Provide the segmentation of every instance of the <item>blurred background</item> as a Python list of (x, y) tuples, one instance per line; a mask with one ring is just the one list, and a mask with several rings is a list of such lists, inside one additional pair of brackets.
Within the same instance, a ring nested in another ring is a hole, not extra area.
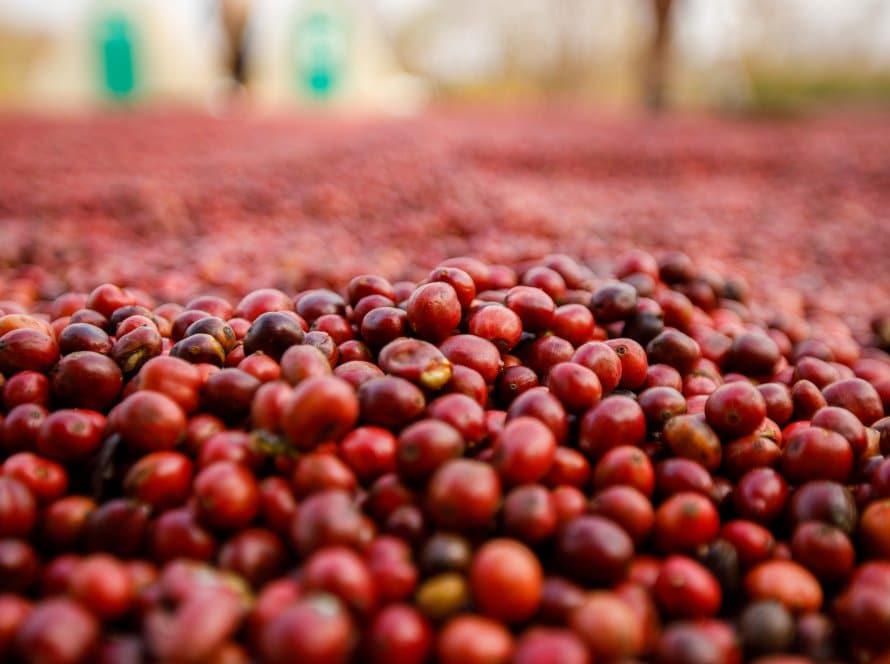
[(492, 101), (578, 99), (618, 108), (637, 105), (737, 109), (779, 109), (823, 102), (883, 103), (890, 99), (890, 0), (673, 0), (209, 0), (0, 0), (0, 105), (53, 110), (108, 105), (178, 104), (215, 107), (232, 98), (267, 107), (303, 106), (412, 112), (430, 101)]

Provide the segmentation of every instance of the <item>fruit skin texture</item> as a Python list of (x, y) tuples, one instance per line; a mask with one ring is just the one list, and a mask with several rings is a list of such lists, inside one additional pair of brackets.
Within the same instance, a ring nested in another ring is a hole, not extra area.
[(85, 559), (76, 566), (69, 581), (71, 595), (90, 610), (94, 614), (104, 619), (116, 618), (127, 612), (135, 596), (132, 579), (123, 564), (111, 556), (96, 554)]
[(17, 636), (17, 650), (23, 656), (35, 662), (51, 662), (61, 664), (77, 664), (88, 661), (98, 643), (100, 630), (100, 626), (96, 618), (72, 600), (59, 598), (46, 600), (36, 605), (20, 627)]
[(0, 476), (0, 538), (17, 537), (26, 537), (36, 525), (38, 515), (36, 502), (32, 493), (23, 483), (10, 477)]
[(452, 369), (451, 364), (441, 351), (431, 344), (417, 339), (401, 338), (393, 341), (386, 345), (380, 352), (378, 356), (378, 363), (385, 372), (392, 375), (396, 375), (428, 389), (435, 390), (439, 389), (449, 381), (452, 375)]
[(836, 602), (835, 611), (840, 628), (850, 641), (875, 654), (885, 651), (890, 645), (890, 634), (886, 628), (890, 613), (890, 563), (884, 560), (868, 562), (859, 568)]
[(720, 466), (723, 454), (720, 441), (708, 424), (695, 415), (685, 415), (681, 414), (670, 418), (663, 427), (663, 438), (675, 456), (694, 460), (710, 471), (716, 471)]
[(801, 483), (813, 480), (830, 480), (838, 482), (845, 482), (852, 472), (854, 460), (852, 448), (847, 440), (838, 432), (813, 426), (796, 432), (792, 435), (783, 451), (782, 468), (786, 477), (792, 482)]
[(373, 664), (388, 664), (393, 661), (405, 664), (423, 664), (427, 659), (432, 648), (432, 631), (426, 619), (413, 607), (402, 604), (393, 604), (382, 609), (376, 616), (369, 629), (369, 636), (365, 644), (369, 661)]
[(64, 462), (69, 462), (86, 459), (98, 451), (102, 443), (102, 426), (84, 410), (74, 409), (61, 409), (50, 413), (42, 422), (38, 431), (36, 445), (37, 451), (46, 456)]
[(559, 662), (563, 664), (591, 664), (590, 656), (583, 641), (571, 631), (564, 629), (541, 627), (535, 627), (525, 632), (517, 642), (513, 662), (517, 664), (547, 664), (551, 662)]
[(564, 524), (558, 536), (556, 547), (556, 556), (566, 573), (587, 583), (599, 585), (606, 585), (623, 578), (634, 552), (633, 542), (625, 532), (611, 520), (598, 516), (577, 516)]
[(357, 392), (359, 403), (360, 416), (363, 423), (398, 430), (420, 417), (426, 404), (424, 395), (418, 387), (404, 379), (393, 376), (380, 376), (371, 378), (362, 383)]
[(355, 627), (344, 605), (333, 596), (325, 594), (312, 594), (298, 600), (286, 608), (266, 625), (260, 637), (260, 650), (269, 664), (287, 664), (295, 660), (309, 664), (347, 664), (356, 645)]
[(186, 427), (185, 413), (172, 399), (158, 392), (140, 391), (128, 397), (120, 404), (118, 431), (126, 445), (134, 451), (143, 452), (166, 450), (174, 448), (181, 438)]
[(53, 369), (51, 376), (53, 397), (61, 403), (74, 408), (85, 408), (105, 412), (117, 401), (123, 386), (123, 375), (116, 363), (110, 357), (89, 351), (80, 351), (64, 356)]
[(478, 528), (486, 525), (496, 514), (501, 497), (501, 484), (494, 470), (488, 465), (482, 462), (468, 459), (457, 459), (446, 462), (434, 473), (427, 486), (427, 496), (428, 508), (434, 521), (443, 528), (454, 528), (459, 530)]
[(745, 577), (744, 585), (748, 598), (757, 600), (772, 599), (781, 603), (792, 612), (818, 611), (824, 599), (822, 589), (815, 577), (798, 563), (784, 560), (772, 560), (761, 563), (753, 568)]
[(417, 288), (412, 294), (407, 303), (407, 320), (418, 337), (435, 343), (444, 339), (459, 325), (461, 316), (461, 305), (457, 294), (452, 286), (443, 282), (433, 282)]
[(543, 478), (552, 466), (557, 446), (555, 437), (549, 428), (537, 419), (525, 416), (508, 421), (498, 438), (495, 450), (495, 464), (505, 484), (514, 485), (533, 483)]
[(483, 614), (506, 623), (521, 622), (531, 617), (537, 609), (541, 598), (543, 572), (535, 554), (524, 545), (514, 540), (504, 539), (495, 539), (484, 544), (475, 555), (470, 570), (470, 581), (476, 606)]
[(860, 523), (860, 538), (867, 552), (876, 557), (884, 559), (890, 559), (890, 500), (886, 498), (872, 503), (864, 510)]
[(31, 370), (44, 373), (54, 365), (59, 357), (59, 349), (54, 339), (40, 330), (27, 327), (21, 327), (7, 332), (0, 337), (0, 373), (7, 375), (12, 375), (20, 371)]
[(595, 661), (602, 659), (606, 661), (632, 657), (641, 653), (644, 645), (644, 634), (641, 622), (628, 604), (616, 594), (610, 592), (597, 591), (588, 594), (582, 603), (571, 613), (570, 624), (572, 628), (585, 642), (592, 653)]
[(675, 618), (695, 619), (713, 616), (719, 610), (722, 599), (722, 592), (716, 579), (705, 567), (693, 560), (684, 556), (670, 556), (663, 563), (654, 587), (655, 598), (668, 615)]
[(864, 425), (868, 426), (885, 415), (880, 396), (871, 384), (860, 378), (851, 378), (844, 380), (838, 381), (827, 386), (823, 391), (823, 395), (828, 405), (844, 407), (858, 417)]
[(747, 382), (738, 381), (720, 386), (708, 396), (705, 406), (705, 413), (708, 423), (721, 434), (731, 438), (746, 435), (753, 432), (766, 416), (766, 402), (762, 395), (755, 386)]
[(595, 460), (610, 449), (622, 445), (636, 446), (643, 442), (646, 434), (645, 416), (638, 403), (629, 397), (621, 396), (611, 396), (598, 403), (583, 416), (580, 427), (579, 449)]
[(309, 450), (326, 441), (338, 440), (351, 430), (358, 419), (359, 411), (359, 401), (353, 388), (344, 380), (331, 376), (310, 377), (301, 382), (294, 390), (282, 408), (280, 427), (292, 443), (302, 450)]
[(143, 457), (130, 468), (124, 480), (124, 488), (126, 493), (150, 505), (157, 510), (162, 510), (182, 504), (188, 499), (194, 465), (188, 457), (177, 452), (162, 451), (148, 454)]
[(719, 531), (719, 516), (711, 501), (697, 493), (681, 492), (672, 496), (660, 505), (655, 514), (654, 536), (656, 545), (665, 552), (679, 551), (691, 552), (714, 539)]
[(457, 617), (448, 622), (439, 633), (436, 647), (437, 661), (443, 664), (507, 664), (510, 660), (514, 650), (513, 638), (506, 628), (496, 621), (480, 616), (465, 614)]
[(583, 412), (596, 404), (602, 398), (602, 387), (596, 374), (591, 370), (575, 362), (561, 362), (550, 368), (548, 376), (548, 387), (560, 400), (568, 411), (575, 413)]
[(195, 476), (194, 489), (200, 519), (212, 528), (223, 530), (236, 530), (247, 526), (256, 515), (259, 509), (259, 492), (255, 479), (250, 471), (234, 463), (226, 461), (219, 461), (208, 466)]

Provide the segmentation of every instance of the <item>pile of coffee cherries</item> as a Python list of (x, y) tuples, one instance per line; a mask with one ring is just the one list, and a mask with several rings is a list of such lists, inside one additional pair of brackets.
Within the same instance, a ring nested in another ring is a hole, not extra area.
[(341, 291), (259, 289), (234, 302), (209, 294), (178, 305), (108, 283), (31, 307), (0, 301), (0, 660), (46, 664), (158, 662), (181, 664), (290, 663), (585, 664), (615, 662), (706, 664), (876, 661), (890, 646), (890, 355), (858, 344), (843, 324), (823, 318), (817, 322), (750, 303), (744, 279), (701, 269), (684, 253), (630, 251), (589, 264), (559, 253), (510, 267), (459, 256), (442, 262), (418, 283), (358, 275)]

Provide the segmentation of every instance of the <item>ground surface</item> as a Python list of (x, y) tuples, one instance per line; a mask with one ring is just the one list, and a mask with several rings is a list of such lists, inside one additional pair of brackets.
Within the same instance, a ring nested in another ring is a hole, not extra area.
[(471, 253), (506, 263), (561, 250), (597, 262), (632, 244), (654, 250), (678, 248), (745, 274), (761, 301), (813, 308), (839, 311), (858, 330), (874, 310), (890, 308), (890, 115), (848, 115), (792, 120), (747, 121), (704, 118), (619, 118), (553, 110), (513, 112), (440, 111), (419, 119), (343, 121), (166, 114), (120, 115), (89, 119), (0, 118), (0, 298), (50, 297), (62, 288), (86, 289), (105, 280), (141, 286), (164, 298), (184, 300), (197, 291), (217, 291), (232, 296), (260, 286), (276, 286), (292, 291), (314, 284), (339, 284), (359, 272), (373, 270), (394, 278), (418, 277), (444, 256)]

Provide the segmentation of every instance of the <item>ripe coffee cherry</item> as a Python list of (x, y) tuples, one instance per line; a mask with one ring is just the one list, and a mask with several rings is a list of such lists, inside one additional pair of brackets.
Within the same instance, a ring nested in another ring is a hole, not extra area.
[(75, 664), (88, 661), (99, 641), (100, 625), (96, 617), (74, 600), (62, 598), (44, 600), (36, 605), (22, 623), (16, 636), (16, 648), (18, 653), (34, 661), (57, 662), (61, 664)]
[(127, 446), (133, 451), (146, 452), (173, 449), (184, 436), (186, 429), (186, 418), (184, 412), (173, 400), (161, 393), (146, 390), (142, 390), (131, 395), (120, 404), (116, 421), (117, 431)]
[(500, 352), (509, 352), (519, 343), (522, 333), (522, 322), (519, 316), (511, 309), (505, 306), (497, 304), (492, 304), (477, 309), (470, 317), (468, 323), (469, 333), (492, 342)]
[(495, 442), (495, 456), (494, 463), (506, 485), (526, 484), (541, 480), (549, 471), (553, 463), (557, 446), (555, 437), (549, 428), (542, 422), (532, 417), (522, 416), (508, 421)]
[(11, 375), (21, 371), (30, 370), (44, 373), (54, 365), (59, 357), (59, 348), (55, 341), (52, 337), (40, 330), (28, 327), (21, 327), (7, 332), (0, 337), (0, 373)]
[(551, 297), (545, 292), (539, 288), (524, 285), (511, 288), (507, 293), (503, 303), (520, 317), (523, 330), (534, 333), (546, 331), (552, 324), (555, 314), (556, 307)]
[(403, 378), (429, 390), (436, 390), (442, 387), (452, 378), (452, 364), (440, 350), (431, 344), (417, 339), (401, 338), (393, 341), (382, 348), (378, 356), (378, 362), (381, 369), (389, 374)]
[(654, 587), (655, 598), (664, 611), (670, 616), (676, 618), (703, 618), (712, 616), (719, 610), (722, 599), (721, 589), (717, 581), (708, 569), (690, 558), (683, 556), (670, 556), (663, 563)]
[(493, 384), (501, 370), (503, 365), (500, 354), (495, 345), (484, 339), (471, 335), (452, 335), (439, 345), (439, 349), (452, 364), (467, 367), (478, 372), (488, 386)]
[(259, 647), (266, 661), (272, 664), (285, 664), (296, 660), (310, 664), (321, 664), (327, 662), (347, 662), (356, 644), (355, 627), (345, 605), (332, 595), (323, 593), (311, 593), (286, 607), (266, 624), (261, 631)]
[(346, 303), (340, 295), (330, 290), (324, 289), (315, 289), (301, 293), (295, 300), (297, 314), (310, 324), (323, 315), (344, 315)]
[(566, 412), (559, 400), (545, 388), (537, 387), (526, 391), (516, 398), (510, 406), (507, 413), (507, 421), (520, 417), (528, 416), (538, 419), (550, 428), (558, 443), (564, 442), (567, 434), (568, 425)]
[(747, 575), (744, 582), (746, 594), (752, 600), (774, 600), (779, 602), (792, 612), (817, 611), (822, 606), (823, 592), (816, 578), (802, 566), (794, 562), (782, 560), (770, 560), (755, 566)]
[(399, 429), (416, 420), (421, 414), (425, 406), (425, 398), (420, 389), (407, 380), (393, 376), (382, 376), (368, 379), (362, 383), (357, 392), (360, 409), (360, 419), (365, 423), (392, 429)]
[(531, 617), (537, 609), (541, 598), (543, 569), (534, 553), (521, 543), (507, 539), (495, 539), (486, 543), (477, 552), (470, 568), (470, 581), (476, 607), (484, 614), (507, 623), (521, 622)]
[(588, 368), (596, 374), (600, 382), (603, 394), (608, 394), (616, 388), (620, 381), (623, 367), (621, 358), (608, 344), (597, 341), (590, 341), (578, 347), (570, 360)]
[(635, 389), (641, 386), (646, 379), (648, 363), (645, 351), (641, 345), (632, 339), (618, 338), (606, 342), (618, 356), (622, 366), (618, 387), (625, 389)]
[(766, 416), (766, 402), (759, 390), (754, 386), (746, 381), (736, 381), (719, 387), (709, 395), (705, 405), (705, 414), (708, 422), (718, 433), (730, 437), (737, 437), (752, 433), (760, 424)]
[(710, 471), (716, 471), (720, 466), (723, 454), (719, 438), (709, 426), (697, 416), (685, 414), (673, 417), (664, 425), (662, 435), (664, 441), (676, 457), (694, 460)]
[(64, 356), (55, 367), (52, 373), (52, 391), (54, 399), (60, 404), (76, 408), (86, 408), (99, 411), (106, 411), (117, 401), (123, 386), (123, 376), (120, 368), (111, 358), (91, 351), (77, 351)]
[(137, 390), (146, 390), (162, 393), (177, 403), (185, 413), (190, 414), (198, 408), (199, 402), (199, 391), (203, 381), (200, 370), (193, 365), (185, 361), (174, 357), (162, 356), (150, 360), (142, 367), (132, 383)]
[(304, 331), (297, 319), (287, 313), (274, 311), (261, 314), (253, 321), (243, 340), (245, 354), (249, 355), (258, 352), (262, 352), (277, 360), (292, 346), (302, 343), (305, 335)]
[(320, 548), (304, 562), (299, 580), (304, 591), (329, 593), (337, 597), (348, 607), (359, 615), (368, 615), (373, 612), (377, 599), (374, 579), (369, 568), (359, 555), (345, 546)]
[(636, 547), (644, 542), (652, 530), (655, 519), (653, 508), (647, 497), (638, 490), (630, 486), (618, 484), (609, 487), (596, 494), (590, 503), (589, 513), (604, 517), (613, 521), (623, 529), (632, 539)]
[(211, 528), (222, 530), (234, 530), (243, 528), (253, 520), (259, 509), (259, 491), (255, 479), (250, 471), (237, 464), (226, 461), (219, 461), (208, 466), (195, 476), (194, 491), (199, 520)]
[(301, 382), (283, 405), (279, 425), (290, 441), (300, 449), (309, 450), (326, 441), (338, 440), (352, 428), (358, 418), (359, 412), (359, 400), (353, 387), (342, 379), (332, 376), (310, 377)]
[(697, 493), (681, 492), (672, 496), (660, 505), (656, 511), (655, 517), (654, 536), (656, 544), (662, 551), (669, 552), (682, 551), (691, 552), (714, 539), (719, 531), (719, 518), (716, 509), (711, 501)]
[(363, 298), (370, 295), (380, 295), (391, 300), (395, 299), (395, 292), (390, 282), (386, 279), (377, 275), (369, 274), (357, 276), (351, 279), (347, 286), (347, 292), (349, 303), (354, 306)]
[(264, 312), (273, 311), (295, 311), (292, 301), (286, 294), (279, 290), (271, 288), (265, 288), (253, 291), (244, 296), (232, 312), (235, 317), (246, 319), (251, 322)]
[(509, 631), (500, 623), (481, 616), (466, 614), (451, 619), (443, 628), (439, 634), (436, 649), (437, 661), (443, 664), (464, 664), (468, 662), (487, 662), (505, 664), (510, 661), (514, 647), (513, 639)]
[(814, 426), (796, 432), (790, 437), (783, 452), (782, 467), (785, 476), (793, 482), (802, 483), (807, 481), (823, 479), (844, 482), (849, 478), (854, 463), (853, 452), (849, 443), (840, 433)]
[(693, 339), (680, 331), (668, 329), (662, 332), (649, 342), (646, 349), (649, 362), (668, 365), (674, 367), (682, 375), (689, 373), (694, 367), (697, 361), (701, 356), (701, 350), (698, 343)]
[(434, 342), (440, 341), (448, 336), (458, 327), (461, 317), (461, 304), (454, 288), (449, 284), (442, 282), (433, 282), (418, 287), (411, 295), (407, 304), (407, 320), (414, 332), (421, 338)]
[(111, 351), (113, 343), (106, 332), (97, 326), (85, 323), (69, 323), (58, 336), (59, 352), (64, 355), (79, 351), (91, 351), (106, 355)]
[(781, 356), (778, 346), (770, 337), (764, 334), (751, 332), (745, 332), (735, 337), (726, 356), (726, 370), (735, 371), (750, 376), (770, 376)]
[(37, 433), (36, 448), (38, 452), (50, 458), (65, 462), (85, 459), (98, 451), (102, 443), (102, 428), (104, 418), (91, 416), (88, 411), (76, 409), (61, 409), (50, 414), (43, 420)]
[(511, 536), (524, 542), (533, 543), (546, 539), (555, 533), (557, 526), (557, 513), (553, 498), (546, 488), (537, 484), (530, 484), (514, 488), (505, 497), (503, 508), (504, 531)]
[(589, 456), (595, 459), (599, 457), (610, 449), (623, 445), (635, 446), (643, 442), (646, 432), (645, 416), (638, 403), (629, 397), (621, 396), (611, 396), (598, 403), (585, 414), (581, 421), (579, 443), (579, 448)]
[(859, 378), (851, 378), (833, 383), (824, 388), (823, 395), (828, 405), (844, 407), (858, 417), (863, 424), (870, 425), (885, 415), (881, 399), (874, 387), (869, 383)]
[(161, 511), (182, 504), (187, 500), (191, 486), (193, 464), (188, 457), (177, 452), (167, 451), (160, 451), (145, 455), (131, 467), (124, 480), (124, 489), (127, 494), (151, 506), (155, 510)]
[(550, 390), (563, 404), (567, 411), (574, 413), (584, 412), (595, 405), (602, 398), (602, 388), (598, 377), (593, 371), (582, 365), (574, 362), (561, 362), (551, 367), (547, 375), (547, 384)]
[(570, 342), (573, 347), (578, 347), (591, 339), (595, 327), (594, 318), (588, 307), (582, 304), (570, 303), (557, 307), (555, 312), (551, 328), (554, 335)]
[(485, 421), (485, 411), (476, 401), (464, 394), (453, 393), (437, 398), (428, 404), (427, 413), (429, 417), (440, 420), (449, 424), (460, 432), (464, 439), (469, 444), (477, 443), (486, 436)]
[(69, 583), (69, 590), (73, 598), (88, 608), (96, 615), (104, 619), (119, 617), (129, 610), (135, 597), (135, 593), (131, 576), (123, 564), (111, 556), (103, 554), (95, 554), (78, 563), (71, 576)]
[(372, 522), (363, 515), (354, 501), (347, 492), (339, 489), (329, 489), (312, 495), (301, 502), (291, 524), (290, 531), (291, 540), (295, 549), (302, 556), (307, 556), (311, 553), (324, 547), (341, 545), (362, 550), (372, 539), (374, 532)]
[(643, 650), (645, 637), (642, 622), (631, 606), (615, 593), (598, 591), (589, 594), (570, 615), (570, 625), (574, 632), (583, 639), (590, 650), (598, 660), (616, 660), (637, 655)]
[(590, 307), (596, 321), (601, 324), (605, 324), (627, 319), (636, 311), (637, 299), (637, 291), (631, 285), (620, 282), (612, 282), (599, 287), (594, 293), (591, 299)]
[(464, 440), (458, 431), (447, 423), (432, 419), (424, 419), (406, 427), (400, 434), (396, 445), (395, 462), (399, 476), (408, 481), (425, 480), (448, 460), (459, 458), (463, 454), (465, 447)]
[(621, 579), (626, 571), (634, 552), (632, 540), (622, 529), (611, 520), (598, 516), (578, 516), (568, 521), (562, 528), (558, 536), (556, 547), (557, 557), (566, 573), (586, 583), (597, 585), (608, 585)]
[(457, 530), (474, 529), (487, 525), (495, 515), (501, 498), (501, 485), (495, 472), (490, 466), (482, 462), (468, 459), (456, 459), (447, 462), (434, 473), (427, 486), (427, 505), (434, 522), (444, 528), (452, 528)]
[(404, 604), (392, 604), (381, 610), (374, 619), (367, 642), (367, 653), (371, 664), (387, 664), (392, 661), (408, 664), (422, 664), (427, 660), (432, 649), (432, 631), (427, 621), (416, 609)]

